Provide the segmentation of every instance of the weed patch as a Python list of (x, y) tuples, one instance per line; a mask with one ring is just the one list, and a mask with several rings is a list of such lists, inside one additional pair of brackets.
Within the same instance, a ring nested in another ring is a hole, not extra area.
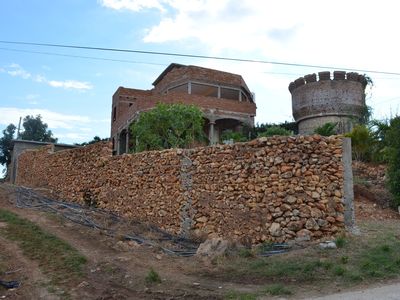
[(86, 262), (86, 258), (75, 249), (65, 242), (55, 236), (44, 231), (38, 226), (31, 222), (17, 216), (17, 215), (6, 210), (0, 209), (0, 221), (6, 222), (8, 226), (0, 231), (9, 239), (17, 242), (22, 250), (24, 255), (33, 260), (37, 260), (41, 269), (51, 280), (50, 284), (55, 284), (55, 285), (77, 279), (82, 276), (83, 267)]
[(152, 284), (157, 283), (161, 283), (161, 278), (159, 274), (152, 268), (151, 268), (145, 278), (146, 283)]
[(346, 244), (346, 240), (344, 236), (338, 236), (335, 240), (336, 246), (339, 248), (343, 248)]
[(224, 298), (226, 299), (233, 300), (256, 300), (257, 298), (257, 294), (255, 293), (249, 293), (243, 292), (231, 291), (227, 293)]
[[(242, 255), (219, 262), (218, 276), (231, 280), (236, 280), (240, 282), (256, 282), (260, 284), (278, 285), (272, 289), (271, 293), (263, 291), (270, 294), (274, 293), (274, 289), (279, 292), (279, 287), (285, 287), (288, 282), (293, 282), (297, 285), (305, 283), (314, 285), (327, 286), (334, 282), (339, 286), (349, 286), (361, 283), (368, 283), (378, 279), (388, 279), (400, 276), (400, 239), (395, 235), (398, 235), (398, 225), (369, 222), (365, 224), (364, 231), (369, 233), (362, 236), (345, 237), (340, 235), (336, 240), (337, 248), (330, 251), (322, 251), (317, 247), (310, 247), (300, 252), (290, 252), (280, 255), (265, 257), (249, 257)], [(236, 299), (244, 295), (239, 294)], [(267, 244), (260, 247), (268, 247)]]
[(288, 288), (286, 287), (282, 284), (274, 284), (269, 286), (264, 289), (263, 290), (264, 293), (274, 296), (283, 295), (291, 295), (292, 293), (292, 291)]

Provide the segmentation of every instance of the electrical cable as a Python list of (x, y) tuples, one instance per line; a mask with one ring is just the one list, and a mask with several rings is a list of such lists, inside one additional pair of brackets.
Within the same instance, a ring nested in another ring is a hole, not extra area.
[(118, 52), (155, 55), (170, 56), (191, 58), (206, 59), (220, 60), (240, 62), (244, 62), (266, 64), (279, 65), (297, 67), (305, 67), (323, 69), (340, 69), (348, 71), (355, 71), (360, 72), (381, 74), (392, 75), (400, 76), (400, 73), (396, 72), (381, 71), (377, 70), (372, 70), (351, 68), (317, 65), (295, 63), (275, 61), (260, 60), (218, 56), (214, 56), (200, 55), (179, 53), (167, 52), (163, 52), (140, 50), (122, 49), (118, 48), (96, 47), (89, 46), (69, 45), (62, 44), (42, 43), (29, 42), (13, 41), (8, 41), (0, 40), (0, 44), (11, 44), (29, 46), (38, 46), (47, 47), (66, 48), (73, 49), (90, 50), (101, 51)]

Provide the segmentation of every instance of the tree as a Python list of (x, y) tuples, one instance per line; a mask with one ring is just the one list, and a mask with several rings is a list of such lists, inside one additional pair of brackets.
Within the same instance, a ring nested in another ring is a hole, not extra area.
[(194, 105), (174, 104), (163, 104), (159, 103), (155, 108), (149, 111), (141, 113), (138, 120), (131, 124), (130, 128), (134, 142), (134, 148), (135, 152), (150, 150), (159, 150), (171, 148), (185, 148), (197, 141), (204, 141), (203, 127), (204, 121), (200, 109)]
[[(272, 131), (270, 129), (270, 133), (271, 133), (276, 130), (275, 128), (277, 127), (282, 128), (287, 130), (286, 134), (283, 135), (289, 135), (298, 134), (298, 127), (296, 122), (290, 122), (286, 121), (281, 123), (275, 124), (277, 123), (271, 123), (257, 124), (253, 129), (251, 133), (251, 137), (252, 139), (256, 138), (260, 136), (266, 136), (266, 132), (269, 128), (273, 128)], [(281, 133), (274, 135), (281, 135), (282, 131)], [(287, 133), (290, 132), (290, 134)]]
[(23, 124), (24, 130), (21, 134), (20, 138), (24, 140), (28, 140), (44, 142), (50, 142), (54, 143), (57, 142), (57, 138), (54, 138), (51, 130), (48, 130), (48, 125), (45, 123), (43, 123), (41, 115), (38, 115), (35, 117), (27, 115), (23, 120)]
[[(10, 164), (11, 160), (12, 140), (13, 140), (16, 129), (15, 125), (11, 124), (9, 124), (3, 132), (3, 136), (0, 140), (0, 164), (7, 167)], [(8, 168), (5, 170), (8, 171)]]
[(389, 189), (393, 196), (393, 201), (392, 203), (394, 207), (400, 206), (400, 115), (390, 120), (390, 127), (386, 133), (386, 137), (389, 148), (389, 154), (388, 177), (388, 185)]
[(77, 143), (74, 145), (84, 146), (92, 144), (99, 142), (107, 141), (110, 139), (106, 138), (101, 138), (98, 136), (94, 136), (92, 140), (88, 142), (78, 143)]
[(369, 161), (371, 157), (371, 147), (374, 142), (373, 136), (371, 130), (367, 126), (359, 124), (355, 126), (350, 133), (346, 134), (346, 136), (351, 138), (353, 158), (359, 161)]
[[(42, 121), (42, 117), (38, 114), (36, 117), (30, 116), (26, 116), (23, 120), (23, 126), (24, 130), (21, 134), (19, 138), (26, 140), (30, 140), (44, 142), (57, 142), (57, 138), (54, 138), (51, 130), (48, 130), (48, 125)], [(0, 164), (6, 167), (6, 172), (8, 172), (8, 166), (11, 162), (12, 142), (16, 129), (15, 125), (9, 124), (3, 132), (3, 136), (0, 140)]]

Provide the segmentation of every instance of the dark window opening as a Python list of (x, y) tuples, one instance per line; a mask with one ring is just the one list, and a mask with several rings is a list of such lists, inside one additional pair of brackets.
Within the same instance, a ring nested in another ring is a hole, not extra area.
[(195, 83), (191, 83), (191, 94), (199, 95), (204, 96), (214, 97), (218, 97), (218, 87), (209, 85)]
[(116, 111), (116, 107), (114, 107), (113, 110), (113, 121), (116, 121), (116, 116), (117, 112)]
[(221, 88), (221, 98), (235, 100), (239, 101), (239, 90), (232, 89), (228, 88)]
[(241, 101), (244, 102), (249, 102), (249, 100), (246, 94), (242, 92), (241, 93)]
[(187, 83), (173, 87), (169, 89), (168, 88), (168, 92), (179, 92), (188, 93), (188, 84)]

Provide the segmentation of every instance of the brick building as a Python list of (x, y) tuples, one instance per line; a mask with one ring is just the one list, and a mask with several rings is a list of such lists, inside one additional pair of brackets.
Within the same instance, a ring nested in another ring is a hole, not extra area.
[(113, 96), (112, 103), (111, 128), (111, 138), (115, 153), (119, 154), (126, 153), (129, 147), (129, 125), (138, 117), (141, 112), (154, 108), (157, 103), (180, 103), (197, 105), (203, 112), (205, 121), (205, 132), (209, 139), (210, 144), (218, 144), (222, 132), (228, 129), (236, 131), (240, 129), (242, 125), (254, 126), (254, 119), (256, 112), (256, 106), (253, 95), (240, 75), (201, 67), (171, 63), (158, 77), (153, 83), (154, 88), (150, 90), (143, 90), (119, 87)]

